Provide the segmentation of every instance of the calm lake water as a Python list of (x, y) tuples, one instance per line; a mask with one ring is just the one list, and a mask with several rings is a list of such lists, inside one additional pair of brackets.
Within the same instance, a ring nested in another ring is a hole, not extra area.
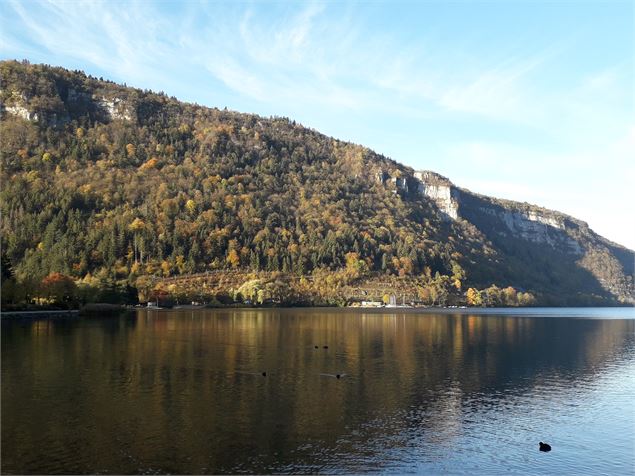
[[(635, 315), (632, 309), (546, 309), (446, 312), (332, 310), (328, 309), (165, 311), (142, 311), (118, 319), (2, 320), (2, 473), (330, 473), (631, 474), (635, 473)], [(553, 452), (539, 453), (538, 441), (551, 443)]]

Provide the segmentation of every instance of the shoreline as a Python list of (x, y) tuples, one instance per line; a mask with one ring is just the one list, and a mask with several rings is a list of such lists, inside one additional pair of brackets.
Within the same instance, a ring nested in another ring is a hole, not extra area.
[(388, 312), (409, 313), (421, 313), (440, 312), (445, 314), (452, 313), (498, 314), (507, 311), (531, 310), (539, 312), (548, 309), (587, 309), (598, 308), (615, 309), (634, 308), (634, 306), (554, 306), (482, 307), (449, 307), (437, 306), (415, 307), (401, 306), (393, 307), (387, 306), (383, 307), (331, 306), (221, 306), (214, 307), (196, 306), (157, 307), (108, 305), (103, 304), (96, 306), (87, 306), (81, 309), (63, 310), (34, 310), (12, 311), (0, 311), (0, 319), (36, 319), (82, 317), (98, 314), (104, 315), (111, 314), (117, 314), (128, 311), (161, 312), (203, 311), (244, 310), (254, 311), (267, 310), (329, 310), (367, 312), (380, 314)]
[(7, 318), (37, 318), (60, 317), (78, 317), (80, 313), (80, 310), (30, 310), (26, 311), (0, 311), (0, 318), (4, 319)]

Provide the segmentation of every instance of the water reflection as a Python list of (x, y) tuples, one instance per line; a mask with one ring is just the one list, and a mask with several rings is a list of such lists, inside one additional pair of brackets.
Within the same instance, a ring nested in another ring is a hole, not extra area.
[[(477, 471), (558, 472), (587, 471), (606, 458), (617, 472), (633, 467), (633, 436), (629, 429), (628, 399), (634, 389), (634, 319), (582, 320), (503, 315), (380, 313), (357, 313), (326, 310), (223, 310), (219, 311), (148, 312), (116, 319), (82, 320), (50, 320), (2, 323), (2, 470), (6, 473), (117, 473), (358, 472), (369, 471), (404, 472)], [(586, 461), (584, 450), (596, 437), (611, 437), (618, 447), (603, 458)], [(533, 460), (539, 439), (560, 438), (557, 461)], [(575, 430), (585, 423), (588, 436), (575, 438)], [(324, 375), (346, 374), (344, 378), (329, 378)]]

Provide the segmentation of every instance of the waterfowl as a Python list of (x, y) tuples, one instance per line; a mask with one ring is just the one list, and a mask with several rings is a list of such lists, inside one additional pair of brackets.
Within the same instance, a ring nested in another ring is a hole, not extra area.
[(547, 452), (551, 451), (551, 447), (549, 444), (541, 442), (539, 442), (539, 447), (540, 451)]
[(346, 373), (336, 374), (324, 373), (320, 373), (321, 376), (333, 378), (340, 379), (344, 378), (347, 374)]
[(324, 345), (323, 348), (324, 349), (328, 349), (328, 345)]
[(263, 371), (261, 375), (264, 377), (266, 377), (267, 374), (266, 371)]

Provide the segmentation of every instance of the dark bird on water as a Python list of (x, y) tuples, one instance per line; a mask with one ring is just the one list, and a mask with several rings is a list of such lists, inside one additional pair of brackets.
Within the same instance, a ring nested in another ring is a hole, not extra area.
[(319, 349), (317, 348), (320, 346), (316, 345), (314, 347), (315, 349)]
[(540, 451), (547, 452), (551, 451), (551, 447), (549, 444), (541, 442), (539, 442), (539, 447)]
[(261, 375), (264, 377), (266, 377), (267, 374), (266, 371), (263, 371)]
[(341, 379), (347, 376), (347, 373), (337, 374), (321, 373), (320, 375), (325, 377), (329, 377), (339, 379)]
[(328, 349), (328, 345), (324, 345), (323, 347), (324, 349)]

